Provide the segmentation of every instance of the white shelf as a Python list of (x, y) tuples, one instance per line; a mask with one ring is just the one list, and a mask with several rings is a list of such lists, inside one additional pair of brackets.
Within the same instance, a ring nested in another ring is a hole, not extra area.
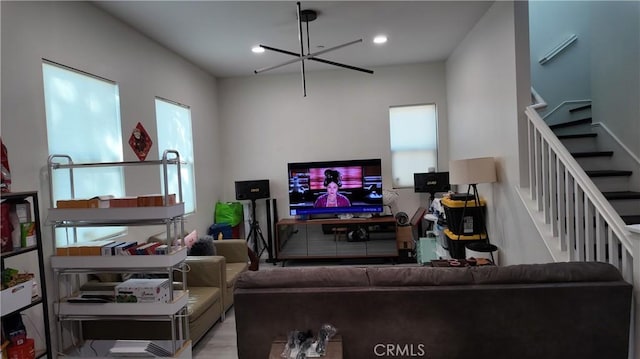
[(133, 207), (111, 208), (50, 208), (46, 222), (54, 224), (59, 227), (65, 226), (75, 226), (79, 223), (104, 224), (131, 224), (135, 222), (157, 221), (166, 220), (178, 217), (184, 215), (184, 203), (179, 203), (174, 205), (153, 207)]
[(108, 317), (119, 316), (134, 316), (138, 317), (149, 316), (173, 315), (187, 305), (188, 297), (188, 291), (179, 291), (174, 291), (174, 300), (170, 303), (70, 303), (65, 301), (61, 301), (54, 304), (55, 315), (71, 317), (77, 316)]
[(185, 260), (187, 256), (187, 247), (181, 247), (175, 252), (165, 255), (127, 255), (105, 256), (50, 256), (52, 269), (63, 272), (67, 269), (70, 271), (76, 270), (99, 269), (138, 269), (167, 268), (175, 266)]
[[(184, 287), (187, 275), (183, 272), (183, 290), (173, 290), (172, 303), (69, 303), (74, 291), (83, 279), (82, 275), (92, 273), (103, 273), (162, 272), (171, 277), (174, 270), (182, 266), (187, 256), (187, 248), (180, 247), (165, 255), (71, 256), (51, 256), (50, 262), (58, 280), (57, 287), (57, 300), (53, 305), (58, 326), (58, 337), (59, 343), (69, 342), (64, 340), (62, 322), (94, 321), (109, 320), (178, 321), (178, 326), (171, 332), (171, 341), (152, 341), (160, 344), (175, 355), (171, 358), (191, 358), (191, 342), (184, 338), (185, 326), (189, 324), (186, 316), (189, 293)], [(56, 228), (64, 228), (114, 226), (141, 226), (166, 225), (167, 235), (172, 241), (178, 239), (178, 233), (184, 232), (184, 202), (167, 206), (143, 207), (93, 208), (49, 208), (46, 222), (52, 226), (55, 249)], [(64, 168), (68, 169), (71, 186), (71, 193), (75, 193), (73, 182), (73, 168), (151, 165), (161, 166), (165, 180), (162, 193), (169, 193), (167, 177), (168, 173), (168, 165), (176, 165), (179, 191), (177, 195), (178, 201), (182, 200), (179, 153), (174, 150), (165, 150), (162, 161), (132, 162), (118, 162), (74, 164), (70, 157), (65, 155), (51, 155), (48, 161), (50, 182), (53, 177), (52, 171)], [(92, 358), (115, 357), (110, 351), (116, 344), (122, 345), (124, 341), (112, 341), (94, 340), (76, 344), (71, 340), (73, 348), (69, 353), (60, 355), (73, 357)], [(120, 358), (138, 356), (145, 353), (117, 353)], [(168, 159), (170, 153), (176, 159)], [(67, 163), (55, 163), (59, 160)]]

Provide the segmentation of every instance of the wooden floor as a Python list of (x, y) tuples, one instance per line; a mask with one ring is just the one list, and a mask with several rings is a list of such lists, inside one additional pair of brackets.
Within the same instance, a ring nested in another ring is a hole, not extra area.
[(210, 331), (193, 347), (192, 358), (197, 359), (238, 359), (237, 351), (235, 317), (233, 305), (226, 314), (226, 319), (222, 322), (218, 321)]

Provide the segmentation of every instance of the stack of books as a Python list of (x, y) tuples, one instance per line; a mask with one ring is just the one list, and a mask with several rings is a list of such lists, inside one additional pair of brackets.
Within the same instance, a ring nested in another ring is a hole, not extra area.
[(61, 256), (103, 256), (126, 255), (164, 255), (169, 254), (171, 248), (167, 245), (159, 242), (138, 243), (134, 241), (114, 241), (97, 241), (82, 243), (78, 243), (65, 246), (60, 246), (56, 248), (56, 255)]

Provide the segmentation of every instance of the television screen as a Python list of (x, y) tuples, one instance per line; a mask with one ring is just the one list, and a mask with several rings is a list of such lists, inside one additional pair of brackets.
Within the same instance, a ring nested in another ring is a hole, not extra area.
[(377, 213), (383, 211), (382, 188), (382, 171), (380, 159), (360, 159), (354, 160), (311, 162), (288, 163), (288, 171), (290, 214), (295, 216), (300, 215), (326, 215), (356, 213)]

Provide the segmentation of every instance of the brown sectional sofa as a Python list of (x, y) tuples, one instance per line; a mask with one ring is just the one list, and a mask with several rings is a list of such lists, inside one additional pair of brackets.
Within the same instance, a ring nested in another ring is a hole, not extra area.
[[(240, 274), (247, 270), (248, 264), (247, 248), (246, 241), (241, 239), (214, 241), (217, 252), (215, 256), (188, 256), (186, 262), (189, 268), (187, 275), (187, 285), (189, 292), (188, 306), (189, 320), (189, 335), (193, 344), (197, 343), (218, 320), (224, 320), (224, 313), (233, 305), (233, 292), (236, 281)], [(87, 321), (83, 323), (83, 335), (85, 339), (147, 339), (170, 338), (170, 322), (125, 321)], [(119, 275), (114, 278), (109, 276), (96, 277), (83, 285), (83, 290), (111, 290), (123, 279)], [(175, 274), (176, 279), (182, 276)]]
[(267, 358), (273, 340), (295, 329), (317, 331), (323, 323), (334, 324), (342, 338), (343, 358), (348, 359), (383, 357), (405, 358), (420, 357), (432, 359), (469, 358), (511, 359), (516, 358), (548, 359), (587, 358), (627, 358), (632, 294), (632, 286), (624, 281), (616, 268), (606, 263), (575, 262), (524, 265), (458, 268), (404, 267), (302, 267), (243, 273), (237, 281), (235, 293), (235, 309), (238, 351), (239, 359)]

